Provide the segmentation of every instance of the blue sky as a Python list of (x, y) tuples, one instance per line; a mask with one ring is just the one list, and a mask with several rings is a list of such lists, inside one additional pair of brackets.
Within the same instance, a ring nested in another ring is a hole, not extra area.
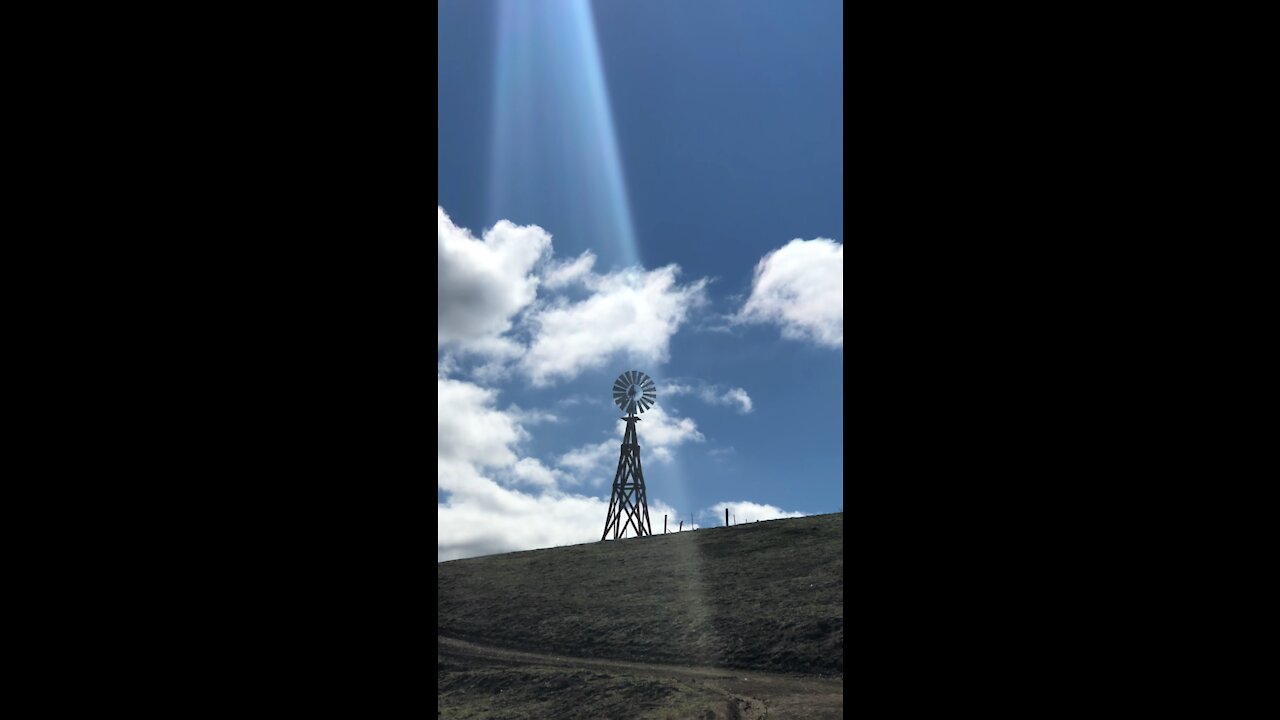
[(438, 391), (438, 559), (599, 540), (624, 428), (609, 392), (622, 370), (643, 370), (657, 381), (658, 404), (638, 425), (654, 531), (661, 532), (662, 512), (708, 526), (727, 502), (739, 521), (835, 511), (843, 506), (843, 57), (841, 4), (833, 0), (649, 2), (442, 0), (438, 5)]

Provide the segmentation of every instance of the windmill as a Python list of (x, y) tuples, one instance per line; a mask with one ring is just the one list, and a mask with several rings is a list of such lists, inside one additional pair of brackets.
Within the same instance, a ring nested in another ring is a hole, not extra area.
[(647, 506), (647, 499), (635, 423), (640, 421), (636, 413), (642, 413), (654, 404), (656, 397), (655, 383), (645, 374), (638, 371), (626, 371), (613, 384), (613, 399), (620, 409), (627, 413), (625, 430), (607, 518), (601, 540), (605, 540), (612, 528), (614, 540), (626, 536), (629, 526), (637, 537), (652, 534)]

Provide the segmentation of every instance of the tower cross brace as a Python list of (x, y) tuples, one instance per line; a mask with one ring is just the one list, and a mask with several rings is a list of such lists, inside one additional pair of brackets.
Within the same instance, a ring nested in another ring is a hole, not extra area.
[(621, 419), (627, 422), (614, 481), (609, 509), (601, 541), (606, 540), (612, 528), (614, 540), (625, 536), (629, 528), (638, 537), (652, 534), (647, 506), (647, 499), (635, 423), (640, 420), (632, 411), (628, 416)]

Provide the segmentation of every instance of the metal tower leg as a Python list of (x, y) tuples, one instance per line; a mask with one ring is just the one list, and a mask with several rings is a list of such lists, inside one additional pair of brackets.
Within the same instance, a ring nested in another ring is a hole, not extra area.
[(610, 506), (601, 540), (608, 538), (609, 530), (613, 528), (614, 539), (624, 536), (628, 527), (633, 528), (637, 537), (652, 534), (647, 504), (647, 497), (640, 458), (640, 447), (638, 443), (635, 424), (639, 419), (633, 414), (623, 418), (627, 423), (612, 491)]

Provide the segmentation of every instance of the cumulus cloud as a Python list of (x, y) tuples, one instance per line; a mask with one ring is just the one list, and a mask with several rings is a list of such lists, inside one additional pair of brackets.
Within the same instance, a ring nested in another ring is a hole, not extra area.
[[(697, 428), (696, 422), (690, 418), (672, 416), (659, 406), (655, 406), (643, 415), (637, 429), (641, 449), (641, 463), (652, 462), (668, 463), (674, 460), (676, 448), (691, 442), (705, 442), (705, 437)], [(613, 481), (621, 448), (621, 438), (623, 426), (619, 423), (617, 438), (583, 445), (564, 454), (557, 460), (557, 465), (567, 471), (575, 482), (587, 481), (598, 487)]]
[(749, 396), (743, 388), (732, 388), (725, 393), (724, 398), (730, 403), (737, 403), (741, 413), (745, 414), (752, 412), (752, 402)]
[(690, 418), (670, 416), (661, 406), (654, 406), (644, 414), (637, 430), (642, 448), (651, 448), (656, 454), (659, 450), (670, 451), (689, 442), (705, 442), (705, 437), (697, 428), (696, 422)]
[(506, 409), (508, 414), (519, 419), (522, 425), (535, 425), (547, 423), (559, 423), (563, 421), (561, 417), (553, 413), (542, 410), (534, 409), (524, 409), (517, 405), (513, 404)]
[(501, 336), (511, 328), (514, 317), (535, 300), (539, 280), (533, 273), (534, 266), (551, 251), (551, 236), (538, 226), (517, 226), (505, 220), (498, 222), (478, 240), (468, 229), (457, 227), (438, 205), (438, 345), (450, 344), (469, 351), (497, 357), (512, 358), (522, 353), (521, 345)]
[[(513, 404), (499, 410), (497, 390), (483, 386), (517, 372), (539, 386), (566, 380), (615, 360), (629, 366), (665, 363), (672, 335), (688, 322), (694, 310), (706, 304), (706, 280), (678, 283), (679, 268), (673, 265), (648, 271), (636, 267), (603, 275), (593, 273), (596, 257), (589, 252), (568, 261), (554, 261), (550, 234), (540, 228), (500, 221), (479, 238), (459, 227), (438, 206), (438, 492), (438, 560), (597, 541), (602, 530), (621, 437), (621, 424), (604, 441), (585, 444), (551, 461), (527, 456), (522, 448), (531, 436), (526, 427), (561, 422), (561, 416), (544, 410), (525, 410)], [(670, 462), (683, 445), (706, 441), (695, 422), (655, 406), (643, 416), (639, 431), (646, 462)], [(751, 412), (751, 399), (743, 388), (703, 386), (697, 391), (704, 401)], [(662, 513), (679, 519), (680, 511), (650, 495), (649, 513), (660, 525)], [(575, 394), (556, 403), (556, 409), (609, 400)], [(589, 479), (604, 498), (569, 492), (566, 486)], [(560, 291), (571, 286), (585, 290), (574, 303)]]
[[(469, 464), (441, 462), (438, 467), (440, 487), (452, 493), (437, 508), (438, 540), (438, 562), (476, 556), (599, 541), (608, 508), (608, 499), (562, 492), (547, 484), (528, 491), (503, 486), (478, 472)], [(678, 520), (680, 513), (668, 504), (651, 496), (648, 505), (654, 532), (660, 533), (662, 514)], [(533, 479), (545, 469), (522, 460), (517, 465)]]
[(661, 385), (661, 392), (666, 396), (688, 395), (697, 397), (708, 404), (734, 407), (742, 414), (750, 413), (754, 407), (752, 401), (745, 389), (738, 387), (728, 387), (720, 385), (711, 385), (704, 383), (688, 384), (680, 382), (671, 382)]
[(438, 378), (444, 378), (457, 372), (458, 368), (458, 364), (455, 358), (449, 354), (445, 354), (442, 356), (438, 356)]
[(530, 312), (529, 321), (534, 338), (522, 362), (523, 369), (535, 386), (547, 385), (558, 379), (569, 379), (586, 370), (601, 367), (611, 358), (619, 358), (630, 364), (655, 364), (667, 361), (670, 338), (686, 319), (691, 309), (706, 303), (705, 279), (684, 285), (677, 284), (678, 266), (671, 265), (651, 271), (625, 270), (603, 276), (587, 275), (584, 283), (593, 291), (590, 297), (576, 303), (558, 302)]
[[(537, 387), (565, 381), (614, 359), (630, 364), (658, 364), (667, 361), (670, 337), (686, 323), (693, 309), (706, 304), (706, 278), (690, 283), (677, 283), (679, 267), (671, 265), (653, 270), (629, 268), (602, 275), (592, 272), (597, 258), (590, 250), (569, 261), (554, 260), (551, 236), (537, 225), (519, 226), (502, 219), (478, 239), (467, 229), (456, 226), (442, 207), (438, 207), (438, 348), (452, 353), (450, 362), (439, 367), (438, 375), (451, 376), (460, 371), (459, 362), (468, 356), (479, 361), (467, 370), (470, 378), (489, 384), (506, 378), (518, 367)], [(557, 292), (576, 284), (590, 293), (576, 302)]]
[[(497, 392), (465, 381), (438, 377), (438, 490), (447, 496), (437, 507), (438, 537), (438, 561), (513, 551), (599, 541), (605, 519), (609, 499), (565, 492), (559, 487), (566, 478), (565, 471), (547, 466), (535, 458), (520, 456), (519, 445), (529, 436), (519, 421), (529, 414), (514, 406), (506, 411), (496, 409)], [(677, 518), (678, 511), (651, 495), (649, 502), (650, 516), (660, 519), (663, 512)], [(616, 462), (617, 441), (610, 443)]]
[[(608, 508), (608, 499), (549, 492), (536, 495), (505, 488), (482, 478), (468, 496), (454, 495), (448, 503), (438, 504), (438, 562), (484, 555), (600, 541)], [(649, 504), (650, 525), (655, 533), (662, 533), (662, 514), (669, 515), (671, 532), (677, 527), (680, 512), (664, 502), (650, 498)]]
[(556, 487), (558, 478), (563, 474), (558, 471), (545, 467), (539, 460), (532, 458), (522, 458), (513, 466), (513, 475), (520, 480), (535, 485), (547, 487)]
[(588, 278), (596, 260), (595, 255), (589, 251), (586, 251), (575, 260), (566, 262), (549, 264), (544, 274), (544, 286), (549, 289), (557, 289), (567, 286), (576, 281), (584, 280)]
[[(481, 555), (599, 540), (608, 501), (560, 492), (556, 486), (563, 472), (547, 467), (535, 458), (518, 457), (517, 445), (526, 435), (516, 414), (498, 410), (494, 391), (463, 381), (438, 379), (438, 489), (447, 494), (446, 501), (438, 503), (438, 561)], [(493, 477), (510, 477), (514, 483), (528, 487), (528, 491), (500, 484)]]
[(526, 433), (512, 416), (493, 407), (497, 392), (467, 382), (438, 377), (438, 455), (441, 460), (493, 467), (511, 465), (518, 460), (511, 446), (527, 437)]
[(479, 477), (472, 481), (466, 493), (456, 492), (437, 507), (438, 538), (437, 556), (440, 561), (490, 554), (598, 541), (608, 506), (607, 500), (552, 492), (533, 494), (501, 486), (487, 478)]
[(822, 346), (843, 348), (843, 245), (828, 239), (819, 238), (808, 241), (797, 239), (763, 257), (756, 266), (751, 294), (735, 318), (736, 322), (776, 323), (785, 338), (809, 341)]
[(594, 475), (600, 477), (598, 484), (603, 481), (602, 471), (609, 465), (616, 462), (620, 449), (621, 440), (610, 440), (598, 443), (583, 445), (564, 454), (558, 459), (557, 464), (573, 473), (575, 480), (580, 481)]
[[(520, 457), (519, 444), (528, 435), (518, 422), (524, 411), (499, 410), (495, 407), (497, 392), (468, 382), (438, 377), (440, 400), (438, 411), (438, 489), (447, 496), (437, 505), (438, 561), (599, 541), (608, 507), (608, 496), (592, 497), (563, 491), (560, 486), (567, 476), (563, 469), (548, 467), (536, 458)], [(692, 419), (671, 417), (655, 406), (642, 419), (651, 424), (641, 431), (641, 442), (648, 448), (667, 451), (689, 442), (701, 442), (703, 438)], [(730, 504), (739, 521), (797, 516), (767, 505), (741, 502)], [(672, 532), (686, 515), (652, 494), (649, 499), (649, 512), (654, 532), (661, 532), (661, 517), (668, 515)], [(595, 446), (609, 465), (616, 463), (619, 440), (611, 440)]]
[(775, 506), (745, 501), (728, 501), (715, 504), (703, 512), (710, 515), (714, 518), (719, 518), (722, 524), (726, 506), (734, 519), (739, 523), (769, 520), (782, 518), (803, 517), (806, 513), (793, 511), (789, 512)]

